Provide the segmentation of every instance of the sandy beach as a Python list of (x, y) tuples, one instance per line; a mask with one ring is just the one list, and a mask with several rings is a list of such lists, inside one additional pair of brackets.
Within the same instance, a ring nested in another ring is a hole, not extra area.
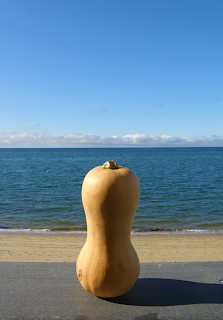
[[(223, 261), (223, 234), (165, 234), (149, 234), (144, 235), (132, 235), (131, 240), (141, 263), (156, 262), (185, 262), (208, 261)], [(0, 261), (35, 262), (76, 262), (79, 253), (86, 239), (86, 235), (62, 234), (13, 234), (2, 233), (0, 236)]]

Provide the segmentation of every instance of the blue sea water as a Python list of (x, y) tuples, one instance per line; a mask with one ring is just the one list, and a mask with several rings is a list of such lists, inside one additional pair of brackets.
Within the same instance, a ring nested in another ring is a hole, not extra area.
[(141, 188), (140, 198), (132, 228), (133, 232), (164, 232), (168, 231), (193, 232), (223, 232), (223, 148), (113, 148), (35, 149), (15, 149), (0, 149), (0, 232), (86, 232), (85, 216), (81, 199), (81, 190), (82, 182), (87, 172), (96, 166), (101, 165), (106, 161), (112, 159), (122, 166), (128, 167), (138, 176)]

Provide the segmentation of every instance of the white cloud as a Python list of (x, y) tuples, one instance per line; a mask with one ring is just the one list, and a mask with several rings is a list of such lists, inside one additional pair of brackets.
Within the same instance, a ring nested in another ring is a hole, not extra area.
[(24, 120), (31, 120), (31, 118), (27, 117), (22, 117), (18, 116), (17, 119)]
[(21, 133), (10, 130), (9, 132), (0, 132), (0, 148), (9, 147), (191, 147), (219, 146), (223, 148), (223, 137), (212, 136), (210, 139), (203, 137), (200, 139), (193, 139), (185, 137), (170, 136), (165, 134), (160, 136), (141, 134), (131, 134), (120, 137), (114, 135), (109, 137), (90, 134), (67, 134), (52, 136), (46, 133), (42, 134), (32, 133)]
[(163, 108), (163, 105), (159, 104), (157, 104), (153, 107), (157, 109)]
[(87, 113), (93, 113), (94, 111), (94, 109), (93, 108), (89, 108), (87, 111)]
[(103, 112), (109, 112), (109, 110), (105, 108), (101, 108), (96, 111), (92, 108), (89, 108), (87, 111), (87, 113), (91, 113), (98, 112), (102, 113)]
[(103, 109), (99, 109), (99, 112), (108, 112), (109, 110), (105, 108), (101, 108)]

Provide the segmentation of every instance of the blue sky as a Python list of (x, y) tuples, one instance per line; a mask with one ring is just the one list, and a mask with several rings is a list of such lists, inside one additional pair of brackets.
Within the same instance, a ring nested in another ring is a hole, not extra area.
[(223, 21), (223, 1), (211, 0), (155, 0), (118, 1), (52, 0), (8, 0), (0, 1), (0, 109), (0, 147), (109, 147), (124, 146), (128, 147), (193, 146), (223, 146)]

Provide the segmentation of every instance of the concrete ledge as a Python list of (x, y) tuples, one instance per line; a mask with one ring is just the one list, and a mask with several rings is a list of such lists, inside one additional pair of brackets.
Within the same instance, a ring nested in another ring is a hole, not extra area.
[(223, 279), (223, 262), (154, 263), (141, 265), (140, 277), (134, 287), (126, 295), (113, 299), (101, 299), (86, 292), (80, 285), (76, 276), (74, 263), (40, 263), (30, 262), (26, 263), (16, 262), (0, 262), (0, 319), (40, 319), (109, 320), (122, 320), (189, 319), (223, 319), (223, 283), (219, 281)]

